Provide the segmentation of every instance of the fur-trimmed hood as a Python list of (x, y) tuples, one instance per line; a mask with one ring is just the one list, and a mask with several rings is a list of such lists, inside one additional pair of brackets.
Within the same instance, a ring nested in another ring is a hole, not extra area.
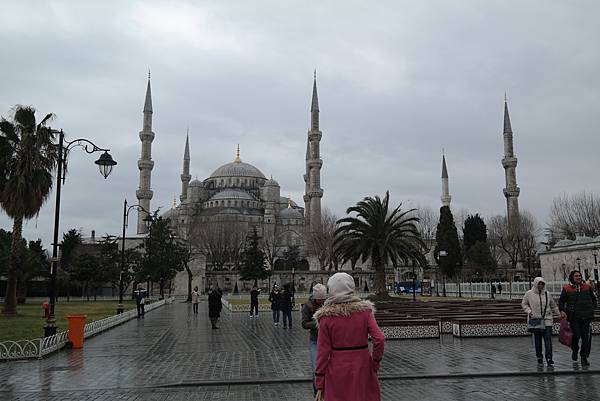
[(362, 300), (357, 302), (340, 303), (327, 305), (327, 304), (318, 309), (315, 313), (313, 317), (318, 323), (320, 318), (328, 316), (347, 317), (355, 313), (371, 310), (374, 314), (375, 308), (374, 304), (370, 301), (366, 300)]

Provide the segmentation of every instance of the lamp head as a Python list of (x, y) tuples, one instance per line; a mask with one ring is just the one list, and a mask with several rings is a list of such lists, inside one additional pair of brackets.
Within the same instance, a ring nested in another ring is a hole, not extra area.
[(105, 179), (111, 174), (113, 168), (117, 163), (106, 150), (95, 162), (98, 166), (100, 172)]

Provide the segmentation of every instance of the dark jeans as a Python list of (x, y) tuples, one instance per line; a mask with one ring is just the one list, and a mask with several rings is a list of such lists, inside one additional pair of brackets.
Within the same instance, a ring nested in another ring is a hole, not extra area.
[(279, 323), (280, 315), (280, 310), (273, 310), (273, 319), (274, 323)]
[(283, 313), (283, 324), (285, 328), (288, 324), (291, 329), (292, 325), (292, 315), (291, 311), (284, 310)]
[(144, 307), (145, 309), (145, 304), (139, 304), (138, 302), (137, 307), (137, 312), (138, 318), (141, 317), (143, 318), (145, 313)]
[(542, 337), (544, 341), (545, 355), (546, 360), (553, 360), (552, 351), (552, 327), (547, 325), (544, 331), (536, 331), (532, 334), (534, 334), (534, 340), (536, 355), (539, 360), (543, 357), (542, 352)]
[(199, 304), (197, 303), (193, 303), (193, 312), (194, 314), (198, 314), (198, 310)]
[(581, 319), (575, 319), (568, 320), (573, 333), (571, 349), (576, 354), (579, 350), (579, 341), (581, 338), (581, 349), (580, 356), (588, 358), (590, 353), (591, 347), (591, 319), (579, 320)]
[(253, 315), (253, 311), (256, 313), (254, 313), (257, 317), (258, 315), (258, 302), (251, 302), (250, 314), (251, 316)]

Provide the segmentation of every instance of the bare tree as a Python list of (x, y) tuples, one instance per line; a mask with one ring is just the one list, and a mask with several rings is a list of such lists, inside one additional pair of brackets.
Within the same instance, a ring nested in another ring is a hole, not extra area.
[(507, 260), (512, 269), (516, 268), (518, 262), (524, 260), (529, 257), (534, 257), (537, 251), (537, 243), (540, 232), (540, 228), (534, 216), (526, 210), (520, 213), (518, 226), (511, 228), (505, 216), (498, 215), (491, 218), (488, 223), (488, 241), (492, 255), (499, 265), (504, 261)]
[(307, 234), (309, 252), (318, 258), (321, 270), (337, 270), (339, 265), (339, 258), (334, 249), (334, 244), (335, 232), (338, 227), (338, 217), (326, 208), (322, 210), (321, 219), (321, 225), (318, 230), (308, 233)]
[(273, 230), (265, 233), (262, 243), (262, 248), (268, 268), (273, 273), (275, 265), (275, 261), (280, 255), (280, 247), (279, 242)]
[(416, 224), (417, 230), (418, 230), (425, 245), (424, 253), (427, 254), (434, 247), (436, 235), (437, 226), (439, 219), (438, 212), (429, 206), (424, 206), (422, 207), (418, 205), (416, 208), (416, 214), (419, 220)]
[(554, 198), (550, 213), (550, 227), (555, 237), (574, 239), (578, 233), (590, 237), (595, 237), (600, 235), (600, 196), (594, 193), (583, 191), (575, 195), (563, 194)]
[(237, 267), (239, 266), (241, 254), (244, 248), (246, 234), (246, 230), (244, 225), (240, 223), (224, 221), (220, 221), (197, 222), (191, 226), (190, 233), (190, 241), (199, 245), (199, 249), (207, 257), (207, 263), (215, 270), (224, 270), (226, 264), (231, 263)]
[(458, 229), (458, 234), (461, 241), (462, 242), (463, 237), (463, 233), (462, 228), (464, 227), (464, 223), (465, 221), (471, 213), (465, 208), (461, 208), (461, 209), (454, 211), (453, 212), (454, 219), (455, 225)]

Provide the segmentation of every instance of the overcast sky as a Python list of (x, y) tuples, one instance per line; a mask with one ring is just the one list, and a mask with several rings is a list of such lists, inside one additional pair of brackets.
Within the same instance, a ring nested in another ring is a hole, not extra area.
[[(0, 39), (3, 57), (0, 66), (0, 114), (7, 117), (15, 104), (34, 105), (40, 114), (56, 113), (53, 127), (64, 129), (68, 139), (85, 137), (110, 150), (118, 165), (106, 181), (92, 164), (98, 155), (90, 156), (76, 148), (69, 157), (70, 169), (62, 194), (61, 231), (80, 227), (85, 237), (94, 228), (98, 234), (120, 234), (123, 198), (136, 204), (142, 112), (148, 67), (151, 71), (155, 139), (153, 144), (152, 207), (168, 208), (181, 189), (180, 177), (186, 129), (190, 130), (191, 174), (203, 180), (222, 164), (233, 161), (236, 144), (240, 143), (242, 159), (280, 182), (282, 195), (301, 201), (313, 69), (317, 69), (321, 116), (324, 205), (339, 214), (363, 197), (390, 191), (393, 201), (439, 207), (442, 147), (446, 150), (453, 206), (488, 216), (505, 213), (502, 130), (503, 98), (507, 91), (513, 127), (521, 208), (530, 210), (544, 224), (552, 198), (563, 192), (598, 191), (600, 106), (600, 2), (596, 1), (340, 1), (167, 1), (114, 2), (4, 1), (0, 15)], [(49, 247), (55, 202), (53, 193), (36, 219), (27, 222), (23, 234), (29, 239), (41, 237)], [(12, 221), (0, 214), (0, 228), (11, 229)], [(135, 224), (130, 225), (128, 234), (134, 234)]]

